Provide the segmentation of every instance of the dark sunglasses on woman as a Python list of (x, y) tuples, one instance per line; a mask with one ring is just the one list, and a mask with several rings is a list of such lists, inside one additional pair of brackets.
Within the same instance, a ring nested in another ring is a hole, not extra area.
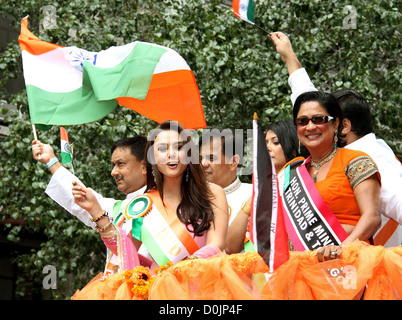
[(334, 119), (333, 117), (329, 116), (319, 116), (317, 115), (310, 118), (306, 117), (308, 116), (303, 116), (295, 119), (294, 122), (296, 126), (307, 126), (310, 120), (314, 123), (312, 124), (319, 125), (324, 124)]

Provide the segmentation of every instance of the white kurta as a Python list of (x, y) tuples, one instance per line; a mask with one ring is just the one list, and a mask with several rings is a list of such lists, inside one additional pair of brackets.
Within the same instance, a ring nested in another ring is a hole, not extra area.
[[(75, 216), (86, 225), (95, 228), (96, 224), (90, 221), (91, 216), (87, 211), (83, 209), (74, 202), (74, 198), (72, 194), (72, 182), (77, 180), (80, 184), (84, 185), (78, 178), (65, 168), (61, 166), (53, 175), (45, 191), (46, 194), (71, 214)], [(95, 191), (91, 189), (98, 200), (102, 209), (106, 211), (111, 220), (112, 219), (113, 207), (118, 200), (104, 197)], [(145, 187), (144, 187), (130, 194), (128, 194), (122, 204), (121, 208), (128, 204), (130, 200), (139, 195), (144, 193)]]
[[(94, 229), (96, 227), (96, 223), (90, 220), (91, 216), (87, 211), (83, 209), (74, 202), (74, 198), (72, 194), (72, 182), (77, 180), (80, 184), (84, 185), (78, 178), (65, 168), (61, 166), (53, 175), (45, 191), (45, 193), (67, 211), (76, 217), (86, 225)], [(106, 211), (110, 219), (113, 220), (113, 207), (118, 200), (111, 198), (106, 198), (95, 191), (91, 189), (91, 190), (96, 197), (102, 209)], [(145, 190), (145, 185), (144, 187), (127, 195), (120, 207), (120, 211), (124, 210), (124, 209), (134, 197), (143, 194)], [(112, 254), (110, 260), (111, 264), (119, 265), (119, 258)], [(108, 261), (109, 251), (107, 248), (106, 258)], [(108, 262), (106, 261), (106, 267)]]
[(237, 215), (240, 210), (242, 206), (252, 195), (252, 184), (242, 183), (238, 177), (237, 177), (235, 181), (224, 189), (226, 196), (229, 208), (230, 217), (229, 218), (229, 226)]

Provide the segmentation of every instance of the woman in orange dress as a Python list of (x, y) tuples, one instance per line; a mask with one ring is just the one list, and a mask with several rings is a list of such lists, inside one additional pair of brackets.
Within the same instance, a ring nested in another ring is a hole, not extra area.
[[(325, 93), (316, 91), (305, 93), (299, 96), (294, 105), (293, 114), (300, 142), (307, 148), (311, 155), (306, 161), (306, 167), (321, 197), (340, 223), (348, 235), (341, 244), (347, 244), (356, 240), (369, 241), (382, 222), (378, 212), (379, 204), (380, 176), (374, 161), (365, 153), (341, 148), (345, 144), (342, 140), (342, 127), (343, 117), (341, 109), (335, 98)], [(330, 259), (336, 259), (341, 248), (334, 246), (327, 246), (319, 250), (319, 258)]]

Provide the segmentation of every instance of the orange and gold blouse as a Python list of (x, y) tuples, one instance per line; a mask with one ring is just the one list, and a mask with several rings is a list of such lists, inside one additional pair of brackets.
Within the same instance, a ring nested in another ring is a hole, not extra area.
[(375, 163), (366, 153), (359, 151), (340, 148), (335, 156), (325, 179), (316, 183), (316, 187), (322, 198), (334, 214), (341, 224), (356, 225), (360, 218), (360, 213), (358, 205), (354, 195), (354, 189), (358, 184), (374, 174), (376, 174), (381, 184), (380, 174)]

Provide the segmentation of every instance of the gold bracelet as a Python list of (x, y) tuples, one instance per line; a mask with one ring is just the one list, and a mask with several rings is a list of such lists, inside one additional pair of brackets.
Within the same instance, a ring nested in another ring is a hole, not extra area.
[(115, 225), (113, 224), (111, 225), (115, 228), (110, 229), (112, 230), (106, 231), (99, 231), (100, 234), (102, 238), (107, 239), (109, 239), (117, 237), (118, 233), (118, 230), (117, 230)]
[(99, 221), (103, 216), (107, 216), (107, 213), (104, 209), (102, 213), (102, 214), (96, 218), (91, 217), (91, 222), (95, 222), (95, 223)]
[(251, 209), (250, 205), (246, 204), (248, 203), (246, 201), (241, 208), (244, 213), (250, 216)]
[(110, 221), (109, 223), (102, 227), (98, 227), (97, 225), (96, 230), (100, 233), (104, 232), (113, 222)]

